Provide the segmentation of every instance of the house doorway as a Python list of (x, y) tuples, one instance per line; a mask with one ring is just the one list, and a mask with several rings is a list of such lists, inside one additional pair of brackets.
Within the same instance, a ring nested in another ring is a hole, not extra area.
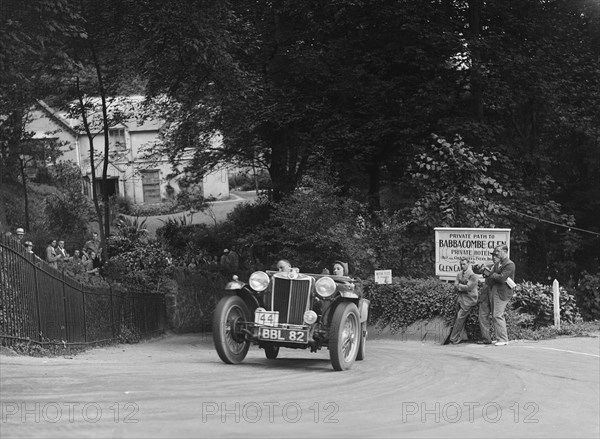
[[(106, 179), (106, 188), (107, 196), (110, 197), (118, 194), (118, 177), (112, 177)], [(96, 192), (100, 197), (104, 197), (103, 188), (103, 179), (95, 179), (95, 184)]]

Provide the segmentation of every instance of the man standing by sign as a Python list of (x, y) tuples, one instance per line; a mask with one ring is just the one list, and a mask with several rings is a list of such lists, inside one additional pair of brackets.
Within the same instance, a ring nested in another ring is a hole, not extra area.
[(494, 265), (488, 277), (489, 284), (491, 287), (491, 296), (492, 318), (497, 339), (496, 346), (503, 346), (508, 344), (508, 337), (504, 313), (507, 305), (513, 294), (512, 289), (513, 281), (515, 273), (515, 263), (508, 258), (508, 247), (505, 245), (499, 245), (494, 249), (493, 256), (499, 257), (499, 262)]
[(451, 344), (460, 344), (462, 337), (462, 333), (466, 319), (471, 309), (477, 304), (478, 298), (478, 278), (472, 270), (468, 258), (461, 258), (460, 263), (461, 270), (456, 277), (456, 292), (459, 294), (457, 300), (459, 307), (458, 313), (449, 339)]

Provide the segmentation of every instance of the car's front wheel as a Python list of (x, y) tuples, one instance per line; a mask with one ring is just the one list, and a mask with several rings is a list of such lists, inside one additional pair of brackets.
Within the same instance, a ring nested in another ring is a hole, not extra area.
[(215, 347), (219, 356), (223, 362), (230, 364), (236, 364), (242, 362), (245, 358), (249, 349), (250, 343), (246, 338), (242, 330), (245, 322), (249, 321), (250, 317), (250, 313), (247, 304), (238, 296), (229, 296), (221, 299), (217, 305), (214, 313), (213, 322), (213, 336)]
[(280, 347), (276, 345), (268, 344), (264, 346), (264, 347), (266, 358), (272, 360), (277, 358), (279, 351)]
[(357, 356), (361, 333), (361, 327), (358, 310), (355, 304), (351, 302), (344, 302), (339, 304), (335, 310), (331, 323), (329, 342), (330, 358), (334, 370), (339, 371), (346, 370), (351, 368)]

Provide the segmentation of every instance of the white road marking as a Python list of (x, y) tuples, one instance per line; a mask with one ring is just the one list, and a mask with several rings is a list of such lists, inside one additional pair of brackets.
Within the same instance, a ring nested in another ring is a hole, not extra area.
[(548, 347), (532, 346), (517, 346), (515, 347), (538, 349), (542, 349), (558, 351), (563, 352), (571, 353), (599, 358), (600, 358), (600, 355), (581, 352), (562, 349), (552, 348)]

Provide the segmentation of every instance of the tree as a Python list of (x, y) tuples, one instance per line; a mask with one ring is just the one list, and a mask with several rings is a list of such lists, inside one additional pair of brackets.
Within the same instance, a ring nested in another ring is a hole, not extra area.
[(2, 22), (0, 36), (0, 116), (0, 183), (20, 181), (23, 186), (25, 204), (24, 208), (26, 225), (29, 221), (27, 195), (27, 180), (24, 170), (28, 160), (47, 160), (49, 145), (31, 141), (31, 133), (26, 133), (25, 128), (30, 109), (36, 104), (36, 100), (44, 96), (57, 80), (56, 72), (73, 64), (61, 45), (65, 39), (81, 31), (77, 25), (79, 18), (69, 0), (41, 0), (29, 2), (21, 2), (17, 0), (7, 0), (0, 3)]
[[(120, 38), (125, 32), (121, 18), (125, 14), (124, 5), (116, 1), (99, 2), (93, 1), (78, 2), (80, 15), (84, 18), (84, 32), (74, 36), (69, 42), (70, 53), (77, 63), (65, 76), (63, 92), (59, 98), (72, 115), (80, 119), (89, 143), (89, 153), (92, 182), (92, 196), (97, 219), (100, 227), (100, 235), (102, 243), (110, 233), (110, 206), (108, 192), (106, 186), (110, 153), (109, 131), (111, 127), (130, 116), (124, 108), (114, 104), (119, 102), (118, 93), (124, 88), (122, 81), (129, 71), (128, 66), (129, 54), (124, 45), (120, 43)], [(96, 187), (96, 159), (102, 163), (102, 204), (100, 202)], [(97, 156), (94, 140), (99, 133), (105, 134), (102, 153)], [(109, 110), (112, 103), (116, 108)], [(76, 104), (71, 101), (74, 97)]]

